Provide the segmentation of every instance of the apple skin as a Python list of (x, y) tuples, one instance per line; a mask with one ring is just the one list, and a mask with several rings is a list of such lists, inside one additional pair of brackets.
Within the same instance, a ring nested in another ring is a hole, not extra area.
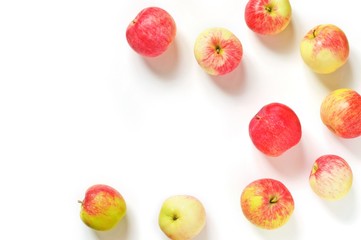
[(279, 33), (283, 31), (289, 24), (291, 20), (292, 14), (292, 9), (289, 0), (249, 0), (245, 8), (245, 20), (248, 27), (254, 32), (263, 35), (274, 35)]
[(242, 192), (240, 202), (243, 214), (251, 223), (260, 228), (271, 230), (281, 227), (288, 222), (294, 210), (295, 205), (294, 200), (290, 192), (284, 184), (278, 180), (267, 178), (262, 178), (249, 183)]
[(112, 229), (125, 216), (126, 212), (126, 203), (122, 195), (115, 189), (107, 185), (101, 184), (96, 184), (87, 189), (85, 196), (83, 201), (78, 201), (81, 203), (81, 207), (80, 216), (82, 221), (89, 227), (95, 230), (102, 231), (106, 231)]
[(170, 45), (174, 40), (176, 36), (176, 24), (172, 16), (168, 12), (161, 8), (157, 7), (149, 7), (140, 11), (137, 15), (133, 21), (131, 21), (126, 30), (126, 38), (130, 46), (134, 51), (143, 56), (148, 57), (155, 57), (160, 55), (166, 51)]
[(321, 24), (316, 26), (307, 32), (301, 41), (300, 48), (301, 57), (307, 66), (315, 72), (321, 74), (328, 74), (334, 72), (346, 63), (348, 59), (350, 50), (348, 41), (347, 37), (343, 31), (338, 27), (332, 24)]
[(227, 74), (231, 72), (240, 64), (243, 54), (243, 49), (242, 45), (240, 41), (232, 32), (225, 28), (216, 27), (206, 29), (200, 33), (196, 39), (194, 46), (194, 55), (198, 63), (204, 71), (211, 75), (215, 75), (215, 76)]
[(342, 158), (336, 155), (328, 154), (320, 157), (314, 162), (309, 178), (309, 183), (312, 189), (320, 198), (331, 201), (335, 201), (345, 197), (350, 190), (352, 185), (353, 180), (353, 176), (351, 168), (347, 162)]
[(255, 147), (267, 156), (274, 157), (279, 156), (292, 147), (299, 143), (302, 135), (302, 131), (301, 124), (297, 115), (291, 108), (281, 103), (271, 103), (262, 107), (258, 112), (251, 120), (249, 124), (249, 135)]
[(343, 138), (355, 138), (361, 136), (361, 97), (359, 93), (352, 89), (344, 88), (340, 88), (329, 93), (324, 99), (321, 104), (320, 113), (321, 119), (324, 125), (325, 125), (336, 135)]
[(173, 195), (166, 199), (163, 203), (160, 211), (158, 220), (160, 228), (164, 234), (168, 237), (173, 240), (185, 240), (192, 239), (198, 235), (202, 230), (206, 223), (206, 212), (204, 207), (202, 203), (198, 199), (193, 196), (187, 195)]

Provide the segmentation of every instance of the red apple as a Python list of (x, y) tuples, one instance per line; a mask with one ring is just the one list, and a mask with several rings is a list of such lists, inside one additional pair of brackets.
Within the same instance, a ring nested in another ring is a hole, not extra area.
[(355, 138), (361, 136), (361, 97), (359, 93), (352, 89), (342, 88), (333, 91), (326, 96), (321, 104), (320, 114), (322, 122), (335, 134), (340, 137), (345, 138)]
[(322, 24), (315, 27), (308, 31), (302, 40), (300, 46), (301, 57), (308, 67), (317, 73), (324, 74), (328, 74), (333, 72), (345, 64), (349, 56), (349, 45), (348, 40), (344, 32), (338, 27), (332, 24)]
[(352, 185), (353, 177), (351, 168), (347, 162), (342, 158), (336, 155), (324, 155), (320, 157), (314, 162), (309, 178), (309, 182), (312, 189), (320, 198), (327, 200), (338, 200), (346, 196), (350, 190)]
[(245, 187), (241, 195), (240, 201), (243, 214), (250, 222), (258, 227), (265, 229), (275, 229), (280, 227), (287, 223), (294, 210), (294, 201), (290, 192), (284, 184), (277, 180), (267, 178), (263, 178), (252, 182)]
[(209, 28), (200, 33), (195, 42), (194, 49), (194, 53), (196, 60), (201, 67), (204, 71), (211, 75), (224, 75), (233, 71), (240, 63), (242, 58), (243, 52), (242, 45), (240, 41), (232, 32), (227, 29), (223, 28)]
[(122, 219), (126, 213), (126, 203), (122, 195), (115, 189), (107, 185), (101, 184), (96, 184), (87, 189), (85, 196), (83, 201), (79, 201), (81, 204), (81, 211), (80, 215), (81, 219), (86, 225), (95, 230), (104, 231), (112, 229)]
[(256, 148), (266, 155), (268, 156), (277, 157), (295, 145), (300, 141), (302, 133), (301, 125), (298, 117), (290, 107), (280, 103), (271, 103), (262, 107), (256, 115), (251, 120), (249, 126), (249, 134), (252, 141)]
[(279, 33), (283, 31), (289, 24), (291, 20), (292, 10), (289, 0), (249, 0), (245, 8), (245, 20), (248, 27), (253, 31), (259, 34), (266, 35), (274, 35)]
[(162, 8), (156, 7), (148, 7), (139, 12), (135, 19), (131, 21), (126, 30), (126, 38), (130, 46), (134, 51), (143, 56), (150, 57), (155, 57), (160, 55), (166, 51), (171, 43), (174, 41), (176, 34), (176, 25), (174, 20), (170, 14)]

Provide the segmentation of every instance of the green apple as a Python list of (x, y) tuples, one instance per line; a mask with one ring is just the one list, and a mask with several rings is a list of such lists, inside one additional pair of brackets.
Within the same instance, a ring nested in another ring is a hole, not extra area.
[(81, 208), (80, 215), (81, 219), (86, 225), (95, 230), (102, 231), (110, 230), (123, 218), (126, 213), (126, 203), (124, 199), (120, 193), (115, 189), (107, 185), (100, 184), (96, 184), (87, 189), (84, 200), (79, 202), (81, 203)]
[(204, 227), (206, 223), (206, 214), (205, 209), (201, 202), (196, 198), (192, 196), (186, 195), (175, 195), (168, 198), (163, 202), (159, 215), (159, 224), (160, 228), (166, 236), (173, 240), (187, 240), (192, 239), (200, 233)]

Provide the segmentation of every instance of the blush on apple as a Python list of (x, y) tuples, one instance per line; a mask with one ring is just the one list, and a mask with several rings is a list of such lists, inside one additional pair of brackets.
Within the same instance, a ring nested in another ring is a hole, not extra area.
[(289, 24), (291, 20), (292, 13), (292, 9), (289, 0), (249, 0), (245, 8), (245, 20), (247, 25), (250, 29), (256, 33), (264, 35), (274, 35), (279, 33), (283, 31)]
[(262, 178), (249, 183), (242, 192), (240, 202), (243, 214), (251, 223), (258, 227), (269, 230), (279, 228), (288, 222), (294, 210), (294, 201), (290, 192), (284, 184), (278, 180), (267, 178)]
[(349, 45), (348, 40), (344, 32), (338, 27), (332, 24), (322, 24), (316, 26), (307, 32), (303, 39), (301, 41), (300, 48), (301, 56), (303, 60), (310, 69), (317, 73), (324, 74), (328, 74), (334, 72), (346, 63), (349, 56)]
[(320, 157), (314, 162), (309, 178), (309, 182), (312, 189), (320, 198), (327, 200), (338, 200), (346, 196), (350, 190), (352, 185), (353, 177), (351, 168), (347, 162), (342, 158), (336, 155), (328, 154)]
[(249, 124), (249, 134), (252, 141), (256, 148), (266, 155), (268, 156), (275, 157), (279, 156), (300, 142), (302, 134), (301, 124), (298, 117), (294, 111), (289, 107), (280, 103), (271, 103), (262, 107), (258, 112), (251, 120)]
[(355, 138), (361, 136), (361, 97), (359, 93), (352, 89), (345, 88), (341, 88), (333, 91), (327, 95), (324, 99), (321, 104), (320, 113), (322, 122), (336, 135), (343, 138)]
[(174, 41), (176, 34), (176, 25), (174, 20), (170, 14), (162, 8), (156, 7), (149, 7), (140, 11), (137, 15), (134, 20), (131, 21), (126, 30), (126, 38), (130, 46), (134, 51), (143, 56), (148, 57), (155, 57), (160, 55), (166, 51), (170, 45)]
[(204, 207), (202, 203), (198, 199), (193, 196), (187, 195), (175, 195), (166, 199), (163, 203), (160, 210), (159, 215), (159, 224), (160, 228), (166, 236), (173, 240), (189, 240), (194, 238), (201, 232), (204, 227), (206, 223), (206, 212)]
[(195, 42), (194, 49), (194, 53), (196, 60), (201, 67), (204, 71), (211, 75), (224, 75), (231, 72), (240, 64), (243, 54), (243, 50), (242, 45), (239, 39), (231, 32), (227, 29), (223, 28), (209, 28), (200, 33)]
[(81, 210), (80, 215), (81, 219), (86, 225), (95, 230), (104, 231), (112, 229), (124, 216), (126, 213), (126, 203), (122, 195), (115, 189), (107, 185), (101, 184), (96, 184), (87, 189), (85, 196), (83, 201), (79, 201), (81, 204)]

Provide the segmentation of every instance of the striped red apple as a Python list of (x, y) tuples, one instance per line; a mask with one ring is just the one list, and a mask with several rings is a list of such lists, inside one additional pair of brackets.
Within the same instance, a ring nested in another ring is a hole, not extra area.
[(277, 180), (268, 178), (261, 178), (250, 183), (243, 189), (240, 200), (242, 211), (247, 220), (256, 226), (265, 229), (269, 229), (269, 230), (278, 228), (286, 224), (289, 220), (294, 210), (294, 200), (288, 188), (281, 182)]
[(136, 16), (129, 24), (126, 30), (126, 38), (130, 46), (134, 51), (143, 56), (148, 57), (156, 57), (164, 53), (172, 43), (174, 41), (176, 34), (176, 24), (172, 16), (165, 10), (161, 8), (157, 7), (147, 7), (140, 11)]
[(239, 39), (229, 30), (225, 28), (216, 27), (206, 29), (200, 33), (196, 39), (194, 46), (194, 55), (196, 60), (201, 68), (206, 72), (211, 75), (224, 75), (229, 73), (236, 69), (236, 67), (240, 64), (243, 54), (243, 48), (241, 43)]
[(338, 200), (346, 196), (350, 190), (352, 185), (353, 180), (353, 176), (351, 168), (349, 164), (342, 158), (336, 155), (328, 154), (329, 155), (324, 155), (315, 160), (310, 173), (309, 180), (310, 185), (313, 191), (321, 198), (327, 200)]
[(341, 88), (333, 91), (328, 94), (323, 100), (321, 104), (320, 113), (322, 122), (336, 135), (343, 138), (355, 138), (361, 136), (361, 97), (359, 93), (352, 89), (346, 88)]
[(254, 32), (263, 35), (274, 35), (279, 33), (283, 31), (289, 24), (291, 20), (292, 13), (292, 9), (289, 0), (249, 0), (245, 8), (245, 20), (248, 27)]

